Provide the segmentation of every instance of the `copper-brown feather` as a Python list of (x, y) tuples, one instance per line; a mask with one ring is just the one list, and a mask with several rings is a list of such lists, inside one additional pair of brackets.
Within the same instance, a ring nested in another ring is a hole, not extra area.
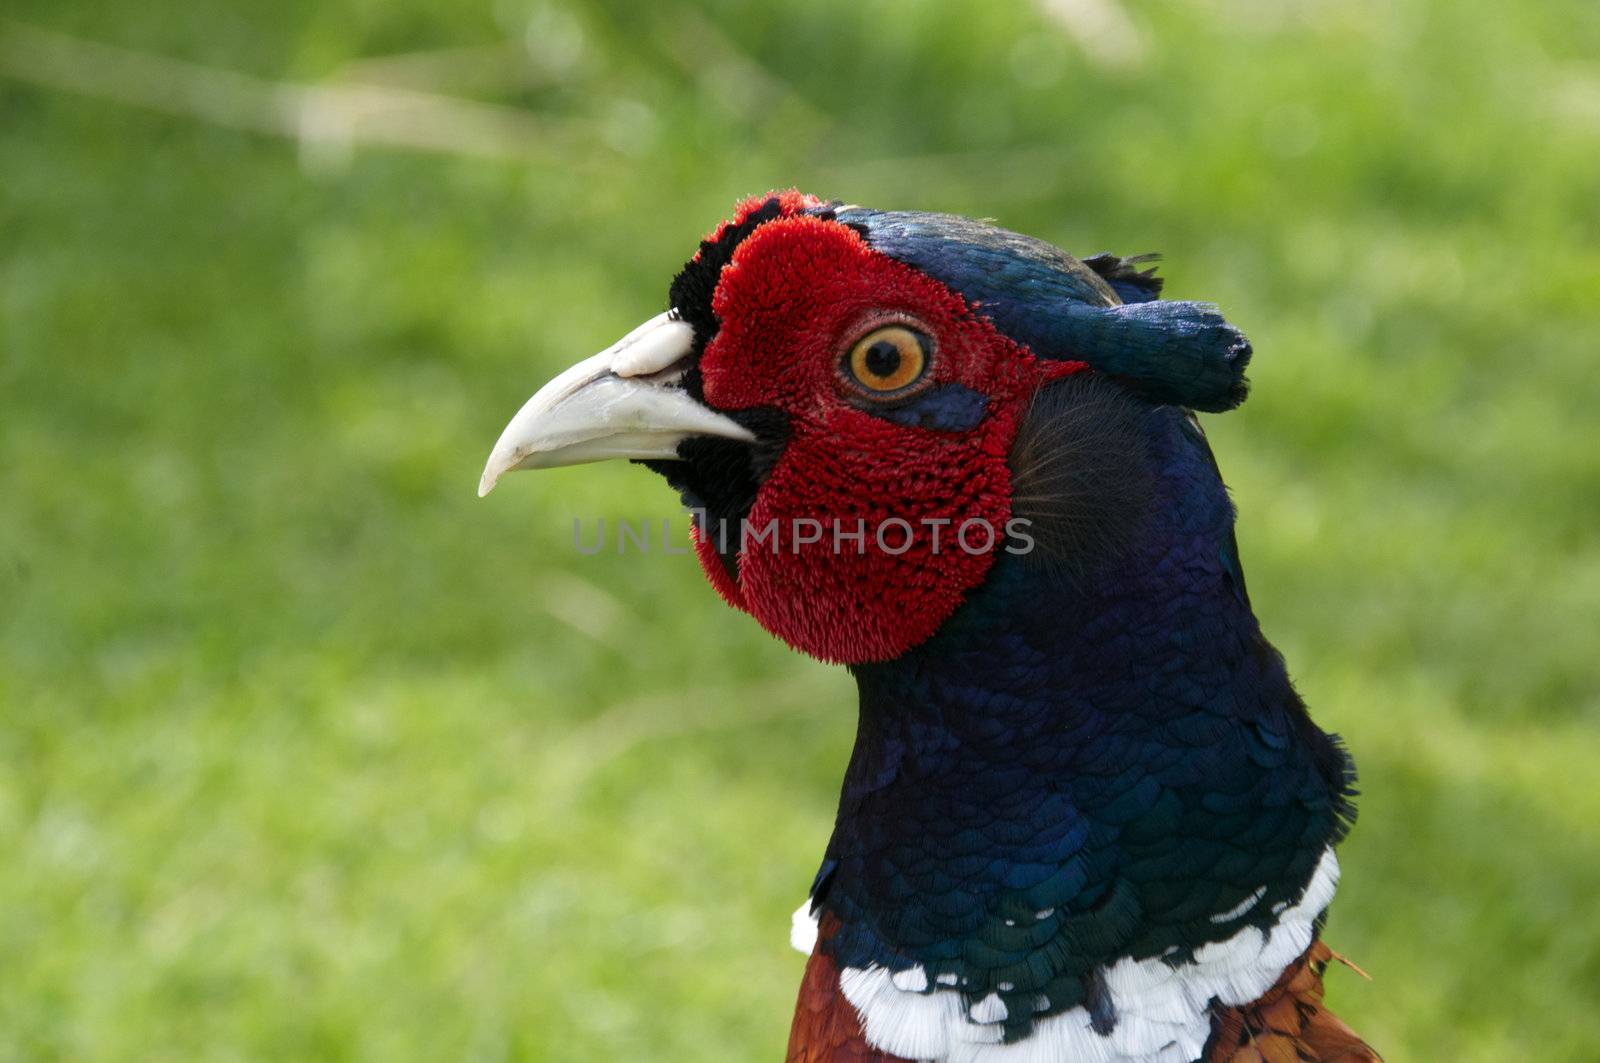
[(808, 961), (799, 993), (788, 1046), (787, 1063), (909, 1063), (871, 1047), (866, 1041), (855, 1009), (844, 996), (840, 986), (838, 965), (819, 945), (835, 934), (839, 924), (835, 916), (827, 914), (820, 920), (818, 942)]
[(1224, 1011), (1218, 1017), (1211, 1049), (1204, 1063), (1381, 1063), (1381, 1057), (1324, 1006), (1323, 972), (1335, 953), (1319, 939), (1282, 975), (1276, 985), (1253, 1004)]

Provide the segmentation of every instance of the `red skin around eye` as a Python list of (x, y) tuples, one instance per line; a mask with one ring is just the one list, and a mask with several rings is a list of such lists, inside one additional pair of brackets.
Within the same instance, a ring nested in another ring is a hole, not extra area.
[[(930, 636), (985, 576), (1004, 540), (1012, 489), (1006, 458), (1028, 399), (1044, 380), (1083, 368), (1081, 363), (1041, 363), (970, 310), (961, 297), (913, 268), (873, 251), (847, 226), (807, 215), (767, 222), (742, 243), (722, 275), (713, 304), (722, 326), (702, 357), (706, 400), (716, 408), (778, 407), (790, 415), (791, 438), (758, 494), (749, 522), (758, 531), (777, 521), (777, 541), (746, 542), (735, 585), (708, 544), (697, 542), (697, 554), (718, 592), (787, 642), (822, 659), (854, 664), (895, 658)], [(961, 433), (904, 426), (867, 412), (840, 376), (840, 361), (853, 339), (890, 316), (915, 321), (935, 342), (931, 385), (958, 384), (989, 397), (986, 414), (976, 427)], [(820, 542), (801, 544), (793, 534), (794, 520), (810, 518), (822, 524)], [(906, 534), (898, 525), (886, 526), (881, 544), (875, 532), (893, 517), (912, 525), (911, 547), (898, 554)], [(955, 532), (970, 520), (968, 546), (962, 549)], [(842, 537), (864, 528), (864, 544)], [(938, 548), (928, 521), (940, 522)]]

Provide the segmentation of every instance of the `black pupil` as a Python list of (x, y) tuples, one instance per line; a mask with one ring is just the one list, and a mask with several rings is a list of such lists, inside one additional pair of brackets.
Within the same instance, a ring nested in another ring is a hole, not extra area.
[(899, 369), (902, 358), (900, 348), (890, 339), (879, 339), (870, 345), (865, 353), (864, 362), (866, 370), (877, 378), (889, 378)]

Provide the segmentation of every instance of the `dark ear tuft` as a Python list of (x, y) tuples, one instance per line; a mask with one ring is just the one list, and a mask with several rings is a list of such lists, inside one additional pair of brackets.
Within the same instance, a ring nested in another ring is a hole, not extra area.
[(1042, 322), (1032, 348), (1041, 357), (1082, 361), (1125, 384), (1134, 393), (1153, 403), (1182, 406), (1206, 412), (1223, 412), (1238, 406), (1248, 394), (1248, 382), (1244, 374), (1252, 353), (1251, 344), (1241, 332), (1225, 320), (1213, 303), (1152, 301), (1103, 308), (1064, 303), (1054, 317)]
[(1165, 283), (1154, 267), (1139, 269), (1160, 259), (1157, 252), (1125, 257), (1103, 252), (1082, 260), (1115, 290), (1124, 306), (1102, 317), (1102, 330), (1089, 338), (1092, 345), (1113, 337), (1126, 348), (1118, 351), (1106, 350), (1100, 359), (1088, 358), (1092, 365), (1123, 380), (1135, 392), (1158, 402), (1179, 404), (1207, 412), (1223, 412), (1239, 405), (1249, 393), (1245, 371), (1253, 351), (1248, 341), (1209, 304), (1181, 302), (1146, 307), (1141, 305), (1158, 301)]
[(1152, 510), (1157, 480), (1147, 457), (1142, 420), (1153, 412), (1118, 384), (1092, 371), (1067, 376), (1038, 389), (1023, 420), (1010, 453), (1013, 516), (1030, 521), (1026, 530), (1036, 543), (1025, 559), (1043, 569), (1076, 577), (1124, 554)]
[(1114, 289), (1123, 303), (1136, 303), (1159, 299), (1165, 280), (1158, 276), (1154, 265), (1143, 271), (1139, 267), (1145, 264), (1158, 262), (1161, 256), (1157, 253), (1148, 253), (1124, 258), (1105, 251), (1082, 260)]

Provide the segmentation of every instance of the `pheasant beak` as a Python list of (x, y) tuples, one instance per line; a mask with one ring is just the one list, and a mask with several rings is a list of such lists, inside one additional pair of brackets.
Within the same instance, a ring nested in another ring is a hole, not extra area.
[(676, 460), (678, 443), (693, 436), (718, 436), (746, 442), (756, 438), (749, 430), (691, 397), (681, 386), (692, 350), (693, 329), (668, 311), (645, 323), (609, 348), (570, 367), (539, 389), (507, 424), (489, 457), (478, 488), (479, 497), (486, 496), (505, 472), (521, 469), (549, 468), (614, 458)]

